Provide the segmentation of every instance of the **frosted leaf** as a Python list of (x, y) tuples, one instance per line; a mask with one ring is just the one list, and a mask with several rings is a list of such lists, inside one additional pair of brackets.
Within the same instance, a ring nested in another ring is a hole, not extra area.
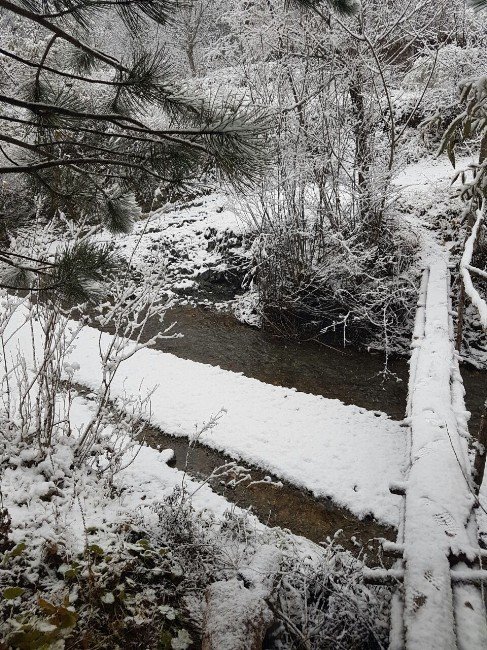
[(181, 577), (183, 574), (183, 570), (181, 566), (177, 563), (176, 563), (172, 565), (171, 570), (172, 575), (176, 577)]
[(171, 607), (166, 605), (163, 605), (159, 607), (159, 609), (164, 616), (169, 620), (175, 620), (176, 616), (176, 611), (175, 609)]
[(35, 629), (39, 631), (39, 632), (48, 633), (54, 632), (57, 628), (56, 625), (44, 620), (41, 620), (36, 622)]
[(192, 641), (191, 637), (187, 631), (183, 629), (178, 631), (178, 636), (171, 641), (171, 646), (172, 650), (186, 650), (190, 645)]
[(106, 604), (113, 604), (115, 600), (113, 593), (109, 592), (108, 592), (101, 597), (101, 601)]

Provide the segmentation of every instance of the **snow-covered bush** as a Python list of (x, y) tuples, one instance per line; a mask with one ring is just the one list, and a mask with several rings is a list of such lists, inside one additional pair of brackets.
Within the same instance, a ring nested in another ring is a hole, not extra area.
[(102, 382), (92, 417), (73, 432), (70, 416), (76, 372), (79, 367), (77, 362), (70, 363), (69, 357), (78, 335), (84, 326), (84, 321), (73, 321), (68, 318), (72, 310), (63, 310), (50, 300), (39, 300), (34, 295), (20, 300), (9, 296), (3, 290), (0, 324), (0, 337), (4, 367), (1, 380), (1, 399), (2, 417), (11, 424), (4, 438), (3, 462), (16, 453), (28, 454), (30, 463), (42, 463), (50, 454), (58, 441), (69, 437), (74, 463), (79, 467), (86, 463), (102, 472), (113, 473), (119, 465), (140, 428), (139, 421), (151, 392), (136, 399), (111, 400), (111, 386), (120, 364), (140, 350), (165, 335), (165, 328), (149, 339), (144, 338), (146, 325), (152, 319), (161, 319), (169, 306), (160, 300), (162, 291), (160, 278), (154, 273), (146, 276), (142, 282), (127, 278), (121, 283), (115, 280), (111, 285), (111, 301), (92, 308), (96, 322), (102, 328), (111, 330), (114, 335), (105, 349), (100, 348), (100, 362), (102, 370)]
[[(275, 640), (271, 647), (284, 650), (303, 648), (329, 650), (340, 648), (348, 650), (362, 650), (383, 647), (386, 643), (388, 628), (387, 604), (389, 595), (387, 589), (371, 589), (363, 584), (361, 576), (361, 563), (353, 560), (330, 540), (319, 563), (293, 562), (292, 555), (285, 556), (280, 587), (276, 601), (275, 610), (278, 623), (275, 633)], [(372, 610), (376, 618), (373, 622), (370, 617)]]
[[(276, 620), (265, 642), (265, 647), (271, 650), (299, 648), (379, 648), (387, 633), (387, 591), (379, 593), (363, 585), (360, 563), (331, 542), (323, 552), (316, 548), (310, 555), (282, 531), (258, 530), (248, 517), (229, 512), (221, 519), (194, 511), (183, 492), (177, 490), (154, 506), (150, 523), (134, 514), (110, 529), (103, 525), (85, 528), (85, 545), (77, 553), (61, 538), (55, 543), (39, 540), (37, 548), (32, 541), (14, 543), (9, 540), (7, 519), (3, 541), (3, 569), (0, 575), (0, 585), (3, 595), (0, 606), (5, 644), (15, 648), (25, 648), (35, 642), (48, 648), (116, 647), (179, 650), (198, 647), (202, 632), (208, 587), (218, 581), (237, 581), (245, 589), (248, 567), (260, 548), (269, 544), (278, 549), (281, 559), (275, 587), (268, 601)], [(224, 612), (227, 603), (220, 603)]]
[[(148, 534), (129, 519), (109, 534), (106, 542), (99, 542), (96, 528), (85, 530), (86, 542), (81, 552), (75, 553), (60, 539), (58, 543), (46, 543), (42, 546), (40, 562), (36, 562), (32, 546), (27, 543), (12, 545), (4, 554), (4, 569), (0, 578), (4, 596), (1, 604), (4, 638), (9, 647), (18, 648), (37, 647), (56, 648), (117, 647), (183, 650), (191, 645), (191, 637), (187, 628), (192, 626), (184, 604), (184, 596), (190, 597), (201, 576), (212, 565), (210, 540), (196, 537), (195, 526), (184, 513), (184, 508), (178, 508), (178, 517), (172, 517), (173, 504), (169, 501), (159, 507), (158, 514), (161, 524), (176, 520), (185, 531), (185, 544), (174, 544), (174, 531), (159, 526), (157, 536), (148, 538)], [(192, 560), (191, 573), (185, 573), (182, 567)], [(208, 573), (200, 588), (209, 580)]]
[(403, 84), (405, 88), (414, 89), (422, 89), (431, 76), (429, 84), (431, 89), (442, 88), (451, 94), (456, 92), (458, 85), (462, 79), (471, 77), (481, 74), (487, 65), (487, 54), (483, 47), (462, 47), (451, 43), (439, 48), (436, 60), (431, 55), (420, 56), (415, 60), (411, 69), (405, 76)]
[(325, 219), (317, 219), (311, 212), (298, 222), (283, 211), (275, 219), (263, 221), (262, 229), (252, 248), (254, 262), (253, 275), (254, 282), (259, 291), (264, 323), (288, 335), (319, 335), (337, 331), (342, 340), (348, 336), (358, 338), (361, 344), (377, 343), (390, 350), (400, 348), (407, 338), (413, 317), (416, 298), (416, 275), (414, 261), (418, 246), (416, 239), (393, 218), (385, 219), (377, 242), (365, 242), (359, 231), (346, 234), (332, 229)]

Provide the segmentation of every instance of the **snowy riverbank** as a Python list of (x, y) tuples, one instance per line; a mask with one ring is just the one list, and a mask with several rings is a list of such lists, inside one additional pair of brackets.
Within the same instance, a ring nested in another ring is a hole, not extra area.
[[(111, 385), (112, 397), (133, 396), (140, 398), (152, 391), (144, 417), (170, 435), (191, 437), (209, 419), (221, 411), (221, 416), (216, 426), (200, 435), (199, 442), (270, 472), (295, 485), (309, 489), (316, 497), (328, 497), (361, 518), (370, 513), (384, 524), (397, 525), (399, 497), (389, 494), (389, 483), (401, 479), (405, 450), (404, 429), (384, 414), (346, 405), (338, 401), (266, 384), (220, 368), (181, 359), (169, 354), (143, 348), (122, 364)], [(111, 336), (85, 326), (73, 343), (70, 361), (80, 365), (73, 379), (96, 391), (101, 384), (100, 345), (102, 350), (110, 343)], [(31, 334), (29, 326), (25, 326), (16, 332), (10, 343), (11, 349), (28, 348)]]

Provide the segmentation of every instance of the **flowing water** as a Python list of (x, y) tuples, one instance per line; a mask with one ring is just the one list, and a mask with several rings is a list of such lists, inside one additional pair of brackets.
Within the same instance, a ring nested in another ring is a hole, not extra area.
[[(381, 410), (397, 421), (404, 418), (407, 394), (409, 368), (407, 359), (400, 357), (389, 359), (385, 373), (385, 356), (381, 353), (368, 352), (351, 347), (333, 347), (313, 341), (302, 343), (289, 341), (238, 322), (233, 315), (199, 307), (178, 307), (168, 312), (165, 320), (168, 324), (175, 321), (175, 331), (183, 333), (183, 338), (160, 341), (157, 348), (183, 358), (222, 367), (271, 384), (295, 388), (300, 391), (337, 399), (347, 404), (354, 404), (369, 410)], [(464, 367), (462, 371), (466, 392), (467, 407), (471, 412), (470, 429), (473, 435), (478, 429), (483, 403), (487, 395), (487, 372)]]
[[(186, 359), (218, 366), (271, 384), (294, 388), (301, 391), (336, 399), (372, 410), (382, 410), (398, 421), (404, 417), (407, 392), (408, 364), (404, 358), (389, 359), (386, 372), (384, 355), (350, 348), (337, 348), (314, 342), (301, 343), (291, 342), (239, 323), (232, 315), (198, 307), (177, 307), (166, 314), (166, 323), (176, 322), (175, 331), (183, 333), (183, 338), (159, 341), (156, 348)], [(365, 544), (372, 538), (383, 537), (394, 539), (395, 533), (370, 519), (360, 521), (348, 512), (325, 499), (316, 499), (309, 493), (287, 483), (280, 489), (267, 485), (230, 489), (217, 482), (213, 488), (241, 507), (250, 507), (263, 522), (287, 528), (318, 543), (339, 529), (343, 529), (342, 544), (353, 551), (355, 538)], [(152, 446), (170, 447), (175, 450), (177, 467), (198, 478), (207, 477), (213, 470), (231, 459), (223, 454), (199, 445), (188, 451), (188, 439), (174, 438), (147, 424), (144, 434), (146, 441)], [(486, 373), (466, 368), (463, 372), (467, 395), (467, 406), (472, 412), (471, 431), (476, 432), (487, 388)], [(146, 333), (148, 337), (160, 330), (160, 324), (151, 322)], [(251, 468), (253, 480), (262, 480), (265, 474), (255, 468)]]

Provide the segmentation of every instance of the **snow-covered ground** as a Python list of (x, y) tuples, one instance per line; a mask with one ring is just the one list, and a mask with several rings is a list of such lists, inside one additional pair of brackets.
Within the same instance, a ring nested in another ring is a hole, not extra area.
[[(455, 185), (451, 182), (460, 171), (467, 170), (472, 161), (472, 157), (463, 156), (458, 158), (454, 169), (445, 154), (439, 158), (426, 157), (405, 167), (392, 182), (398, 193), (398, 206), (401, 213), (401, 218), (421, 240), (421, 261), (424, 265), (428, 259), (434, 259), (443, 249), (447, 251), (451, 250), (458, 255), (458, 239), (461, 228), (460, 219), (464, 207), (461, 201), (453, 196)], [(465, 315), (463, 355), (469, 363), (481, 369), (487, 369), (487, 336), (483, 333), (476, 309), (467, 302)]]
[[(125, 624), (141, 634), (146, 628), (165, 629), (172, 650), (186, 650), (207, 618), (209, 591), (221, 589), (226, 597), (212, 602), (211, 629), (219, 628), (225, 643), (218, 647), (233, 647), (238, 630), (242, 630), (241, 647), (245, 647), (248, 629), (240, 623), (246, 616), (253, 621), (255, 596), (268, 597), (274, 586), (274, 576), (285, 572), (288, 583), (296, 572), (298, 579), (291, 598), (298, 617), (301, 598), (309, 615), (309, 602), (300, 582), (315, 576), (326, 585), (326, 604), (331, 600), (335, 631), (337, 617), (349, 631), (351, 625), (360, 628), (370, 611), (371, 622), (364, 632), (365, 638), (373, 625), (375, 634), (384, 638), (387, 627), (387, 592), (379, 597), (362, 583), (361, 562), (331, 540), (324, 540), (324, 548), (280, 529), (269, 529), (250, 513), (234, 506), (207, 486), (166, 465), (169, 455), (146, 446), (130, 450), (132, 462), (108, 481), (72, 461), (76, 436), (56, 437), (45, 460), (31, 465), (27, 462), (30, 449), (26, 445), (18, 455), (12, 453), (1, 477), (2, 513), (8, 512), (7, 526), (11, 551), (4, 554), (9, 567), (1, 573), (0, 587), (4, 595), (2, 636), (17, 634), (29, 639), (31, 630), (69, 637), (77, 621), (79, 626), (74, 633), (112, 637), (110, 625), (123, 611)], [(92, 416), (93, 402), (77, 396), (70, 406), (71, 430), (83, 429)], [(56, 628), (51, 615), (56, 606), (69, 619)], [(347, 602), (348, 608), (335, 612), (332, 605)], [(62, 643), (42, 647), (64, 648)], [(228, 620), (228, 603), (233, 619)], [(267, 592), (258, 591), (268, 584)], [(90, 600), (92, 590), (97, 596)]]
[[(185, 203), (168, 204), (136, 223), (132, 234), (111, 238), (115, 248), (138, 269), (142, 271), (149, 265), (163, 265), (166, 270), (167, 288), (169, 295), (179, 294), (181, 300), (207, 300), (212, 291), (211, 283), (229, 285), (229, 294), (239, 289), (244, 268), (248, 260), (248, 253), (244, 245), (244, 238), (249, 226), (239, 216), (239, 212), (229, 197), (216, 192)], [(215, 296), (214, 302), (218, 302), (219, 297)], [(100, 238), (107, 239), (106, 233)]]
[[(299, 585), (315, 572), (318, 586), (331, 575), (330, 587), (325, 583), (327, 609), (336, 589), (340, 610), (332, 615), (347, 627), (359, 625), (372, 608), (374, 634), (383, 637), (386, 629), (387, 593), (379, 598), (362, 583), (361, 564), (332, 540), (323, 539), (324, 548), (277, 528), (269, 529), (250, 513), (234, 506), (206, 485), (167, 465), (171, 452), (131, 443), (132, 434), (121, 426), (120, 412), (113, 420), (103, 416), (99, 441), (107, 440), (112, 448), (122, 440), (123, 456), (115, 469), (96, 443), (86, 461), (78, 456), (80, 438), (99, 407), (96, 396), (81, 397), (75, 390), (60, 387), (55, 404), (56, 431), (44, 456), (34, 443), (18, 436), (19, 418), (11, 423), (0, 447), (3, 462), (0, 487), (11, 552), (7, 556), (12, 568), (0, 579), (0, 588), (12, 591), (12, 607), (4, 603), (6, 634), (31, 632), (17, 623), (17, 611), (31, 611), (35, 627), (58, 634), (53, 623), (48, 628), (38, 609), (61, 607), (71, 624), (62, 628), (63, 639), (79, 621), (82, 631), (85, 624), (85, 577), (95, 582), (102, 609), (97, 611), (98, 635), (100, 615), (112, 617), (111, 605), (124, 605), (125, 621), (140, 630), (167, 614), (171, 649), (184, 650), (191, 645), (188, 620), (200, 628), (208, 613), (209, 589), (222, 589), (230, 600), (237, 621), (253, 616), (251, 591), (269, 583), (268, 592), (256, 593), (265, 599), (274, 588), (274, 575), (297, 573)], [(213, 383), (220, 399), (232, 396), (232, 390), (241, 390), (241, 400), (251, 402), (257, 393), (245, 389), (245, 382), (265, 387), (258, 382), (200, 364), (183, 361), (182, 374), (163, 375), (178, 358), (141, 349), (134, 355), (135, 366), (127, 362), (112, 394), (144, 391), (148, 381), (156, 380), (167, 387), (165, 398), (161, 389), (153, 394), (150, 418), (166, 411), (175, 423), (186, 411), (182, 392), (188, 397), (189, 413), (195, 415), (194, 388), (202, 384), (201, 398)], [(19, 396), (29, 394), (33, 400), (44, 390), (36, 375), (45, 364), (43, 316), (33, 315), (24, 301), (1, 328), (3, 361), (0, 376), (5, 389), (5, 371), (9, 376), (9, 389), (2, 405), (16, 406)], [(72, 376), (78, 358), (82, 364), (75, 376), (94, 388), (98, 387), (98, 331), (86, 327), (75, 341), (70, 361), (61, 361), (67, 377)], [(218, 599), (212, 610), (212, 630), (228, 603)], [(242, 439), (252, 445), (246, 418), (238, 414)], [(302, 597), (308, 608), (307, 595), (293, 588), (293, 608), (299, 607)], [(226, 638), (235, 634), (225, 615), (221, 626)], [(144, 582), (146, 557), (160, 563), (146, 565), (152, 580)], [(269, 413), (261, 412), (263, 420), (276, 413), (271, 399)], [(188, 567), (198, 575), (187, 574), (184, 588), (179, 584)], [(342, 611), (340, 598), (351, 604)], [(354, 410), (337, 403), (338, 411)], [(102, 348), (111, 336), (102, 335)], [(171, 581), (180, 586), (175, 596)], [(144, 555), (142, 566), (137, 565), (139, 554)], [(250, 411), (249, 424), (257, 424)], [(92, 562), (89, 573), (82, 568)], [(188, 416), (182, 420), (190, 429)], [(119, 571), (128, 566), (127, 576)], [(203, 403), (198, 411), (207, 413)], [(345, 621), (351, 611), (352, 623)], [(206, 553), (212, 561), (205, 564)], [(160, 364), (163, 357), (170, 365)]]
[[(200, 442), (273, 473), (278, 477), (309, 490), (318, 497), (329, 497), (361, 518), (369, 513), (385, 524), (397, 524), (399, 498), (389, 493), (389, 482), (401, 479), (404, 459), (404, 429), (384, 414), (346, 405), (338, 401), (269, 385), (219, 368), (178, 358), (170, 354), (144, 349), (124, 363), (112, 386), (113, 395), (134, 394), (157, 387), (151, 397), (150, 421), (167, 433), (176, 436), (191, 436), (197, 426), (224, 409), (222, 416), (216, 428), (202, 434)], [(79, 363), (80, 367), (75, 376), (75, 380), (96, 390), (102, 379), (98, 351), (99, 331), (86, 327), (81, 333), (71, 358)], [(102, 347), (108, 344), (109, 335), (101, 334)]]
[(427, 157), (423, 158), (417, 162), (409, 164), (392, 180), (392, 184), (401, 187), (403, 192), (409, 195), (418, 193), (425, 194), (431, 194), (432, 189), (439, 189), (443, 191), (449, 187), (454, 176), (457, 171), (467, 168), (473, 158), (469, 157), (461, 157), (456, 162), (455, 170), (446, 156), (438, 157)]
[[(167, 465), (170, 454), (166, 451), (159, 451), (147, 446), (141, 446), (137, 451), (132, 462), (117, 475), (116, 483), (120, 493), (120, 497), (99, 502), (103, 495), (96, 487), (97, 480), (95, 476), (88, 477), (80, 475), (76, 498), (71, 494), (66, 495), (71, 507), (63, 508), (58, 499), (52, 507), (42, 499), (53, 486), (51, 482), (45, 480), (46, 467), (18, 470), (16, 459), (12, 459), (11, 465), (2, 475), (2, 493), (8, 496), (8, 509), (13, 521), (13, 540), (19, 543), (32, 533), (36, 536), (37, 544), (56, 539), (57, 532), (61, 529), (71, 550), (81, 552), (85, 543), (85, 528), (95, 528), (102, 533), (136, 514), (144, 520), (152, 521), (154, 517), (153, 506), (171, 494), (175, 488), (184, 486), (195, 510), (200, 513), (208, 512), (220, 518), (231, 506), (226, 499), (212, 491), (210, 487), (194, 481), (180, 471)], [(81, 396), (75, 399), (70, 410), (70, 417), (73, 429), (81, 428), (92, 416), (93, 403)], [(54, 467), (63, 466), (63, 461), (69, 460), (69, 453), (64, 459), (60, 454), (66, 454), (66, 448), (58, 447), (53, 452), (50, 463)], [(254, 526), (263, 528), (257, 519), (250, 514)], [(57, 509), (57, 514), (53, 515), (53, 509)]]

